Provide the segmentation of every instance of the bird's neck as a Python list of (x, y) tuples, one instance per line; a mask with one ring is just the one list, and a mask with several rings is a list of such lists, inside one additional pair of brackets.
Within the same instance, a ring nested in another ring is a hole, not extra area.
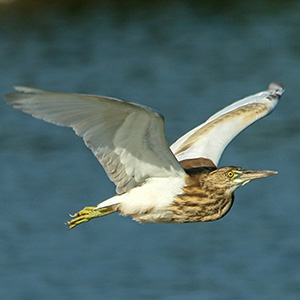
[(217, 220), (226, 215), (232, 206), (234, 199), (234, 193), (229, 192), (218, 186), (208, 183), (206, 174), (205, 173), (200, 175), (202, 177), (196, 179), (195, 176), (191, 176), (187, 175), (186, 184), (182, 189), (183, 193), (175, 197), (173, 205), (169, 208), (174, 212), (174, 222), (182, 223), (187, 222), (205, 222)]

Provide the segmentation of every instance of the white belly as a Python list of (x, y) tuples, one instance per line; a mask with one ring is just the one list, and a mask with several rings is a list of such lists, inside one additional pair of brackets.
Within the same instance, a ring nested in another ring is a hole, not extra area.
[(169, 222), (173, 214), (166, 208), (171, 205), (175, 196), (183, 193), (182, 188), (185, 185), (184, 178), (152, 178), (148, 179), (146, 183), (139, 187), (134, 188), (127, 193), (115, 196), (101, 203), (97, 207), (99, 208), (115, 204), (119, 204), (119, 210), (123, 216), (132, 216), (133, 219), (140, 222)]

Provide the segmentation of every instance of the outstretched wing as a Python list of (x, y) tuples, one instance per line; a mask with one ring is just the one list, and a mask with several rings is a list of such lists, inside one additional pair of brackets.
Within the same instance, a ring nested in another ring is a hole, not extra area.
[(180, 161), (191, 159), (200, 158), (200, 157), (212, 160), (215, 165), (217, 165), (222, 154), (227, 145), (231, 142), (232, 139), (247, 127), (256, 121), (269, 114), (276, 106), (281, 95), (283, 94), (284, 90), (283, 86), (275, 83), (271, 83), (267, 90), (245, 98), (234, 103), (226, 107), (212, 116), (204, 123), (193, 129), (180, 138), (170, 147), (179, 162)]
[(116, 99), (98, 96), (63, 93), (49, 91), (27, 87), (15, 86), (14, 88), (20, 93), (11, 93), (6, 95), (7, 103), (35, 117), (57, 125), (72, 127), (77, 135), (81, 136), (86, 144), (92, 151), (104, 168), (108, 176), (116, 185), (116, 192), (120, 194), (128, 191), (132, 188), (143, 183), (148, 177), (168, 177), (181, 175), (184, 171), (170, 150), (165, 137), (164, 124), (164, 119), (162, 115), (146, 107)]

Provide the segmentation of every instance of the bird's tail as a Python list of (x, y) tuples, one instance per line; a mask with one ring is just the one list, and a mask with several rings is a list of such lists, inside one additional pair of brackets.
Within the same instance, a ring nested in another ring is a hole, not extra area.
[(92, 219), (105, 216), (106, 215), (116, 212), (118, 210), (118, 206), (116, 205), (112, 205), (100, 208), (94, 207), (86, 207), (73, 215), (69, 216), (73, 218), (65, 224), (70, 227), (67, 229), (70, 230), (80, 224), (86, 222), (90, 221)]

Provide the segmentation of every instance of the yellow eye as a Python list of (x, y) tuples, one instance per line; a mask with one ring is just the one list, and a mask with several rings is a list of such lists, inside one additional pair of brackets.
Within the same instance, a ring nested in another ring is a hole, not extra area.
[(233, 171), (229, 171), (227, 174), (227, 175), (229, 178), (233, 178), (234, 176), (235, 175)]

